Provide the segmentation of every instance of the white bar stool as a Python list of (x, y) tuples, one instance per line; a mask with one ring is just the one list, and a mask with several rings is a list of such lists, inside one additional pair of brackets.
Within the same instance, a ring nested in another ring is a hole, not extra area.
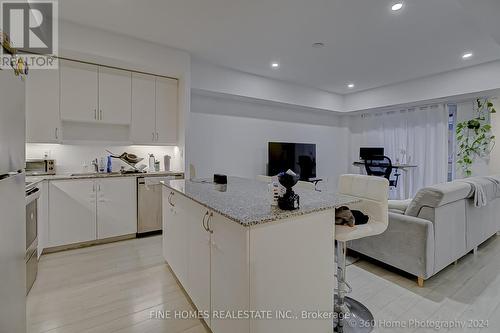
[(348, 174), (340, 176), (338, 193), (351, 196), (357, 197), (361, 200), (355, 204), (348, 205), (350, 209), (359, 210), (370, 217), (367, 224), (351, 227), (343, 225), (335, 225), (335, 239), (337, 242), (337, 288), (335, 298), (335, 311), (337, 315), (334, 321), (334, 332), (343, 332), (347, 333), (352, 332), (371, 332), (373, 329), (373, 315), (363, 304), (345, 295), (352, 290), (346, 281), (346, 257), (347, 241), (375, 235), (383, 233), (387, 229), (388, 223), (388, 201), (389, 183), (387, 179), (380, 177), (361, 175), (355, 175)]

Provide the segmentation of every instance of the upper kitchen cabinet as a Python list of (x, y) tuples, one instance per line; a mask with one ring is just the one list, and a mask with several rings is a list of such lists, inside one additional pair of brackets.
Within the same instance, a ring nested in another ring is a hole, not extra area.
[(177, 128), (178, 124), (178, 80), (144, 74), (132, 73), (132, 112), (131, 139), (134, 144), (149, 144), (156, 145), (160, 144), (169, 145), (176, 145), (178, 132)]
[(99, 85), (98, 83), (99, 91), (98, 97), (99, 105), (99, 110), (98, 118), (103, 124), (128, 125), (131, 123), (131, 87), (132, 85), (131, 72), (127, 71), (104, 67), (99, 67)]
[(178, 80), (166, 78), (158, 77), (156, 79), (156, 143), (177, 145), (178, 125)]
[(28, 143), (59, 143), (62, 137), (59, 104), (59, 70), (40, 70), (31, 70), (26, 81), (26, 138)]
[(132, 113), (131, 136), (132, 143), (141, 144), (152, 144), (156, 143), (156, 116), (155, 85), (155, 76), (136, 73), (132, 73)]
[(60, 60), (60, 104), (61, 118), (63, 121), (86, 122), (96, 122), (99, 120), (98, 107), (98, 66), (79, 62)]

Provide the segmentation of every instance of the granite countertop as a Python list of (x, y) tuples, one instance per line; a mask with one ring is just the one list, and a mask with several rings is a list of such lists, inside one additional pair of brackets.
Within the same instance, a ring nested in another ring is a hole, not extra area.
[(125, 173), (123, 174), (119, 172), (113, 173), (103, 173), (95, 174), (97, 173), (79, 174), (66, 174), (46, 175), (42, 175), (26, 176), (26, 181), (34, 184), (46, 180), (60, 180), (83, 179), (103, 178), (124, 177), (155, 177), (178, 176), (184, 176), (184, 172), (172, 171), (159, 171), (161, 172), (141, 173)]
[(357, 198), (348, 196), (299, 188), (295, 187), (294, 191), (300, 196), (300, 209), (289, 211), (285, 211), (271, 205), (271, 198), (268, 189), (268, 183), (256, 180), (234, 177), (228, 177), (228, 185), (217, 185), (207, 180), (173, 180), (161, 182), (167, 187), (232, 220), (244, 226), (249, 226), (312, 213), (335, 208), (339, 206), (359, 201)]

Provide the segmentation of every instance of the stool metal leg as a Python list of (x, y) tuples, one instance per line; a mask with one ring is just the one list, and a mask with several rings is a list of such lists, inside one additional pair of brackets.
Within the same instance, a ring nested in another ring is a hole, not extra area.
[(355, 332), (358, 333), (370, 333), (373, 329), (373, 322), (374, 318), (371, 312), (361, 303), (345, 295), (351, 290), (346, 281), (346, 242), (341, 242), (337, 241), (337, 293), (335, 296), (335, 307), (336, 317), (334, 320), (334, 332), (345, 333)]

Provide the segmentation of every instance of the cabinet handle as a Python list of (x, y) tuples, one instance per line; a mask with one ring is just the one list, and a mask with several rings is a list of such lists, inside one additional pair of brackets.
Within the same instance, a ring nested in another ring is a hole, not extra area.
[(215, 233), (214, 232), (213, 229), (210, 228), (210, 222), (213, 216), (213, 212), (210, 212), (210, 215), (208, 216), (207, 223), (207, 231), (211, 234)]
[(101, 189), (101, 185), (99, 182), (98, 186), (98, 190), (100, 193)]
[(93, 192), (96, 192), (95, 183), (93, 183)]
[(173, 197), (174, 193), (172, 192), (170, 192), (168, 199), (169, 204), (173, 207), (175, 207), (175, 205), (176, 204), (172, 203), (171, 198)]
[(206, 211), (205, 215), (203, 217), (202, 221), (202, 225), (205, 230), (206, 231), (208, 232), (209, 230), (207, 226), (205, 225), (206, 219), (209, 214), (209, 211)]
[(56, 127), (55, 130), (55, 139), (58, 139), (58, 127)]
[(156, 133), (152, 132), (152, 141), (155, 141), (155, 134)]
[(97, 111), (98, 110), (94, 109), (94, 119), (97, 120)]
[(159, 137), (159, 135), (157, 131), (156, 133), (156, 141), (158, 141)]
[(103, 112), (101, 108), (100, 113), (100, 120), (103, 120)]

